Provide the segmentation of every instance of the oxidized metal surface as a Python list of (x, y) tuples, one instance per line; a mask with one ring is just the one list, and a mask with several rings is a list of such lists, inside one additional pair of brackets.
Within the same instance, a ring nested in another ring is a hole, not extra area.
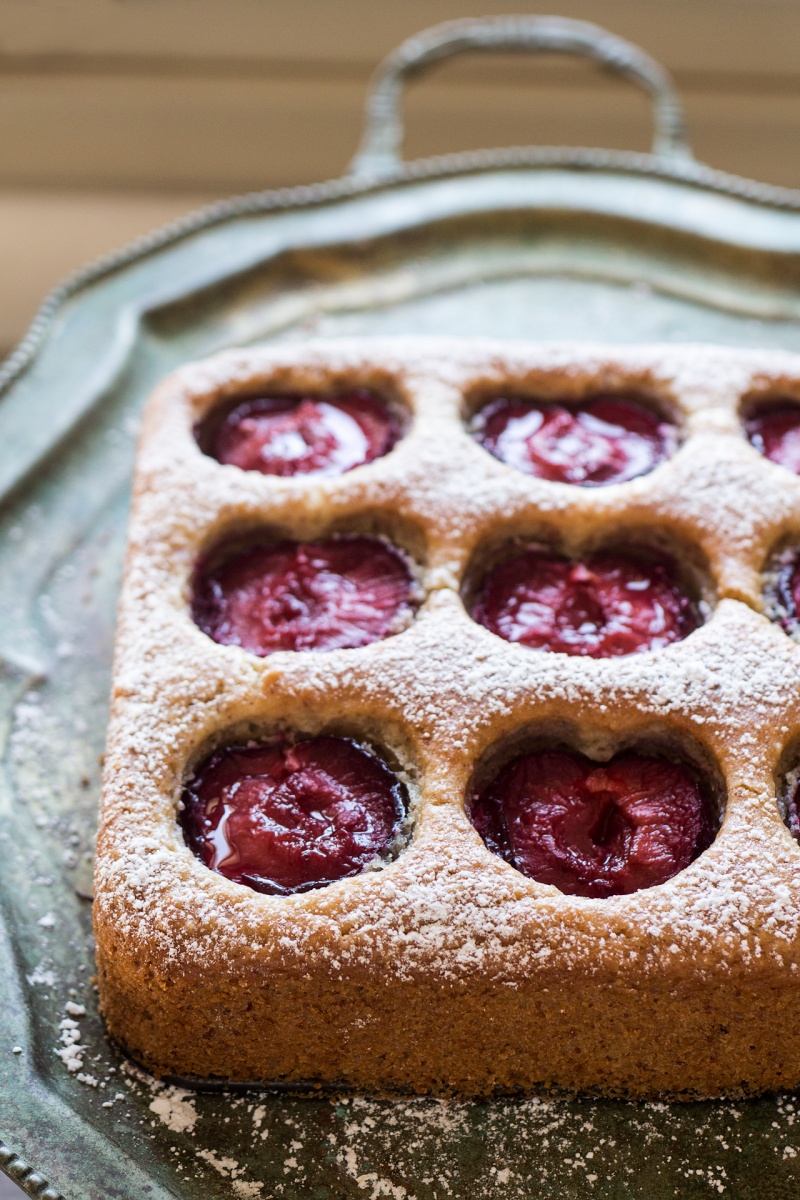
[[(3, 745), (0, 838), (0, 1164), (39, 1200), (253, 1197), (262, 1200), (470, 1197), (684, 1197), (789, 1198), (800, 1188), (800, 1129), (792, 1096), (736, 1104), (646, 1105), (563, 1099), (460, 1105), (217, 1093), (182, 1096), (129, 1071), (104, 1038), (93, 993), (90, 904), (92, 844), (105, 726), (115, 603), (124, 545), (127, 498), (138, 414), (150, 387), (174, 365), (225, 346), (315, 335), (435, 333), (611, 341), (696, 341), (800, 349), (800, 196), (724, 178), (694, 164), (585, 151), (510, 151), (405, 167), (381, 185), (347, 181), (231, 202), (195, 217), (90, 271), (58, 295), (22, 354), (7, 367), (0, 419), (0, 708)], [(72, 1072), (56, 1053), (57, 1046), (82, 1060)]]
[(400, 167), (403, 132), (401, 104), (404, 84), (447, 58), (466, 52), (565, 53), (581, 55), (643, 88), (652, 96), (654, 125), (653, 154), (664, 159), (686, 160), (692, 157), (687, 141), (682, 107), (668, 73), (638, 47), (593, 24), (566, 18), (523, 15), (513, 15), (484, 18), (468, 18), (447, 22), (413, 36), (391, 53), (378, 68), (367, 104), (364, 136), (350, 169), (354, 175), (376, 178), (391, 176)]

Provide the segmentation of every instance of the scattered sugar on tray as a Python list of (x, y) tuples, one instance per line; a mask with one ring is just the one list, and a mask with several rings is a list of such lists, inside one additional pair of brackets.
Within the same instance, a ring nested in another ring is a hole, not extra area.
[(220, 1156), (208, 1149), (200, 1149), (196, 1151), (197, 1157), (202, 1159), (210, 1164), (218, 1173), (224, 1177), (230, 1177), (239, 1171), (239, 1165), (237, 1161), (228, 1157)]
[(85, 1045), (80, 1044), (80, 1029), (78, 1022), (67, 1016), (59, 1023), (61, 1047), (55, 1047), (55, 1052), (69, 1072), (76, 1073), (82, 1070), (83, 1064), (83, 1057), (87, 1049)]
[[(341, 1117), (328, 1135), (328, 1143), (336, 1160), (365, 1197), (397, 1194), (384, 1188), (404, 1188), (409, 1197), (431, 1191), (444, 1197), (463, 1195), (463, 1169), (460, 1157), (464, 1139), (476, 1137), (475, 1115), (480, 1114), (481, 1166), (471, 1185), (475, 1200), (494, 1200), (498, 1183), (512, 1200), (521, 1200), (544, 1186), (593, 1186), (599, 1177), (620, 1180), (635, 1171), (628, 1160), (636, 1146), (651, 1145), (650, 1157), (660, 1156), (663, 1173), (668, 1167), (676, 1181), (702, 1177), (717, 1194), (724, 1192), (729, 1178), (724, 1165), (714, 1155), (711, 1143), (738, 1154), (748, 1143), (741, 1141), (734, 1122), (741, 1112), (733, 1106), (717, 1103), (705, 1121), (696, 1121), (692, 1145), (698, 1146), (698, 1158), (676, 1158), (660, 1149), (671, 1126), (665, 1123), (668, 1107), (660, 1103), (624, 1106), (625, 1143), (592, 1134), (597, 1126), (595, 1103), (540, 1097), (521, 1102), (495, 1101), (490, 1107), (423, 1099), (387, 1101), (350, 1096), (327, 1101)], [(230, 1182), (235, 1196), (260, 1196), (260, 1186), (243, 1178), (252, 1172), (232, 1145), (225, 1153), (202, 1144), (203, 1133), (198, 1124), (184, 1135), (193, 1141), (192, 1154)], [(285, 1180), (271, 1178), (270, 1194), (279, 1200), (293, 1196), (301, 1183), (309, 1189), (311, 1181), (296, 1159), (295, 1123), (290, 1116), (278, 1121), (277, 1130), (286, 1127), (284, 1160)], [(236, 1181), (248, 1184), (244, 1191), (232, 1187)], [(281, 1115), (288, 1110), (276, 1105), (271, 1111)], [(535, 1175), (529, 1173), (534, 1153)], [(432, 1174), (421, 1163), (433, 1164)], [(375, 1169), (376, 1157), (384, 1167)]]
[(41, 985), (47, 987), (53, 987), (58, 981), (57, 977), (51, 969), (45, 967), (44, 961), (36, 967), (32, 973), (26, 975), (26, 980), (30, 986)]
[(167, 1128), (174, 1132), (182, 1133), (193, 1130), (198, 1117), (194, 1100), (190, 1092), (182, 1088), (165, 1086), (149, 1105), (149, 1110), (155, 1114)]

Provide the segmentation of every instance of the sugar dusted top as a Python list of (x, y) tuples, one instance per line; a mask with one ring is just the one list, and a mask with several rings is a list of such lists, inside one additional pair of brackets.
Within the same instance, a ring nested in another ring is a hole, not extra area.
[[(759, 455), (742, 430), (738, 409), (744, 397), (800, 394), (800, 358), (686, 346), (625, 349), (568, 345), (542, 346), (422, 340), (319, 343), (231, 353), (182, 369), (163, 383), (149, 404), (138, 458), (127, 570), (121, 600), (96, 887), (97, 922), (129, 948), (233, 971), (241, 948), (298, 971), (312, 954), (318, 970), (337, 976), (369, 969), (378, 954), (398, 978), (429, 970), (446, 979), (478, 971), (511, 983), (519, 971), (557, 974), (574, 967), (612, 977), (622, 961), (640, 975), (747, 959), (767, 970), (795, 969), (800, 959), (800, 851), (783, 824), (775, 798), (775, 772), (800, 730), (800, 648), (763, 615), (761, 570), (778, 543), (800, 535), (800, 479)], [(652, 889), (606, 900), (571, 897), (528, 879), (489, 852), (463, 811), (472, 775), (506, 740), (528, 735), (554, 738), (599, 761), (637, 745), (676, 749), (716, 779), (725, 817), (715, 842), (678, 876)], [(209, 871), (186, 847), (176, 817), (181, 790), (193, 767), (221, 741), (288, 728), (386, 749), (400, 765), (411, 801), (413, 836), (396, 861), (313, 892), (288, 897), (260, 895)], [(212, 641), (190, 619), (190, 588), (195, 565), (212, 544), (256, 530), (276, 540), (310, 541), (334, 532), (385, 537), (418, 564), (423, 600), (412, 623), (372, 645), (315, 654), (275, 653), (265, 659)], [(461, 596), (471, 576), (500, 544), (537, 542), (570, 556), (634, 536), (670, 553), (696, 574), (708, 620), (683, 640), (653, 652), (604, 661), (541, 653), (504, 641), (470, 619)], [(598, 391), (641, 395), (674, 416), (681, 443), (670, 458), (633, 480), (592, 490), (531, 477), (494, 458), (471, 437), (466, 425), (478, 399), (503, 393), (574, 401)], [(269, 477), (217, 462), (201, 453), (191, 431), (209, 410), (256, 385), (278, 392), (363, 388), (389, 394), (410, 413), (406, 435), (388, 454), (335, 478)]]

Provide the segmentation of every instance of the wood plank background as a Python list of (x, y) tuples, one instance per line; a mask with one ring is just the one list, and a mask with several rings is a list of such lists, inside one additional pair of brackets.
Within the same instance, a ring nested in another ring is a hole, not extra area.
[[(0, 349), (17, 340), (43, 292), (72, 267), (208, 199), (233, 192), (329, 178), (342, 173), (358, 142), (365, 89), (376, 61), (406, 36), (439, 20), (507, 11), (507, 0), (197, 0), (0, 0), (0, 290)], [(557, 13), (594, 21), (642, 45), (673, 72), (683, 96), (696, 155), (715, 166), (754, 178), (800, 187), (800, 2), (796, 0), (557, 0)], [(571, 60), (475, 56), (443, 67), (411, 89), (406, 107), (408, 157), (479, 146), (530, 143), (646, 148), (650, 137), (647, 102), (632, 88)]]

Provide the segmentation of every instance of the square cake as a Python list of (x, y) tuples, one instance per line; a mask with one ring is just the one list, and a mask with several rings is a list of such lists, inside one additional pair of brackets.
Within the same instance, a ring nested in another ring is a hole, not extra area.
[(800, 753), (800, 661), (795, 604), (800, 495), (800, 357), (689, 346), (630, 348), (409, 339), (296, 343), (227, 353), (175, 371), (149, 399), (138, 451), (127, 561), (120, 603), (96, 875), (95, 917), (101, 1007), (111, 1038), (155, 1074), (181, 1079), (479, 1096), (553, 1088), (632, 1097), (740, 1095), (800, 1083), (800, 852), (795, 794)]

